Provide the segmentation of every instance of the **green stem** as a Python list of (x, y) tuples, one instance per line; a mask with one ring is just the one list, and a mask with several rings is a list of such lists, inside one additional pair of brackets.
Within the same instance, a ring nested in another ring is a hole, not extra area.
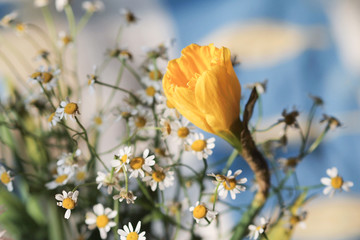
[(236, 158), (238, 156), (239, 152), (235, 149), (234, 149), (228, 159), (225, 167), (222, 171), (223, 176), (225, 174), (226, 174), (229, 169)]
[[(116, 82), (114, 86), (114, 87), (118, 87), (122, 78), (124, 67), (124, 63), (125, 62), (121, 61), (121, 64), (116, 81)], [(103, 108), (105, 113), (107, 107), (108, 108), (109, 108), (115, 94), (115, 91), (118, 89), (112, 88), (112, 90), (108, 99), (104, 107)]]
[(95, 80), (95, 84), (97, 84), (108, 87), (121, 91), (127, 93), (134, 98), (134, 99), (138, 101), (138, 98), (131, 92), (125, 89), (115, 86), (102, 82), (101, 82), (97, 80)]
[(68, 22), (69, 27), (71, 36), (74, 40), (76, 37), (76, 23), (74, 14), (72, 8), (70, 4), (67, 4), (64, 9)]
[(77, 33), (80, 33), (86, 25), (89, 20), (93, 14), (93, 12), (91, 11), (87, 11), (82, 17), (79, 22), (77, 26)]

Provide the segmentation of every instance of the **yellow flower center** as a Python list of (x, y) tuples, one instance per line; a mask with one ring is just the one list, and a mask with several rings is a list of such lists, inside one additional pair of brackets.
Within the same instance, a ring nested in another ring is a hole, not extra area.
[(130, 117), (130, 113), (128, 112), (121, 112), (121, 116), (124, 118), (129, 118)]
[(71, 41), (72, 43), (72, 38), (70, 36), (66, 36), (62, 38), (62, 41), (64, 45), (66, 45), (70, 43)]
[(143, 165), (145, 161), (144, 158), (140, 157), (135, 157), (137, 158), (133, 158), (130, 162), (130, 166), (131, 168), (136, 170), (141, 168)]
[(75, 103), (71, 103), (73, 102), (69, 103), (65, 106), (64, 111), (67, 114), (74, 114), (76, 113), (78, 109), (78, 105)]
[(162, 78), (162, 73), (158, 70), (155, 71), (155, 70), (151, 71), (149, 73), (149, 78), (152, 80), (158, 80)]
[(170, 135), (172, 130), (171, 125), (167, 122), (166, 121), (164, 128), (164, 129), (168, 135)]
[(206, 207), (202, 205), (199, 205), (195, 207), (193, 211), (193, 216), (198, 219), (204, 218), (206, 215), (207, 211)]
[(331, 185), (334, 189), (338, 189), (342, 187), (343, 183), (343, 181), (342, 177), (338, 176), (337, 176), (333, 178), (331, 178)]
[(146, 124), (146, 119), (143, 117), (140, 116), (136, 118), (135, 123), (136, 127), (141, 128), (145, 126)]
[(53, 79), (53, 75), (51, 73), (47, 72), (43, 72), (41, 75), (44, 83), (48, 83)]
[(77, 180), (79, 180), (80, 181), (85, 179), (86, 173), (83, 171), (79, 171), (81, 172), (78, 172), (76, 176)]
[[(186, 127), (182, 127), (180, 128), (179, 128), (177, 132), (178, 136), (178, 137), (182, 138), (186, 138), (189, 134), (190, 132), (188, 128)], [(195, 143), (194, 141), (193, 145)]]
[(103, 123), (102, 118), (100, 117), (95, 117), (94, 120), (95, 124), (100, 125)]
[(167, 99), (166, 104), (167, 107), (172, 109), (173, 108), (175, 107), (170, 103), (169, 99), (168, 101)]
[(2, 183), (3, 182), (4, 184), (8, 184), (11, 180), (11, 179), (8, 173), (7, 172), (3, 172), (1, 175), (0, 179)]
[(127, 154), (124, 154), (121, 158), (122, 163), (126, 163), (126, 162), (128, 158)]
[(165, 173), (161, 171), (156, 171), (152, 173), (152, 178), (157, 182), (162, 182), (165, 178)]
[(159, 148), (155, 148), (155, 152), (157, 155), (164, 156), (166, 155), (165, 149)]
[(192, 143), (191, 148), (193, 150), (199, 152), (199, 151), (203, 151), (205, 149), (206, 145), (206, 141), (204, 140), (196, 140)]
[(51, 114), (48, 119), (48, 122), (51, 122), (52, 121), (54, 116), (55, 116), (55, 112)]
[(17, 24), (16, 26), (16, 30), (20, 32), (23, 32), (25, 29), (25, 25), (23, 24)]
[(103, 228), (108, 224), (109, 220), (109, 218), (105, 215), (101, 215), (97, 217), (96, 222), (96, 226), (99, 228)]
[(73, 201), (71, 198), (65, 198), (62, 202), (62, 204), (63, 208), (68, 209), (74, 209), (75, 205), (74, 199)]
[(59, 176), (55, 179), (56, 184), (57, 183), (63, 183), (68, 177), (68, 175), (67, 174), (64, 174)]
[(258, 230), (262, 229), (262, 226), (257, 226), (256, 229), (256, 231), (260, 231)]
[(289, 221), (291, 225), (296, 225), (299, 221), (300, 223), (300, 218), (297, 216), (291, 216), (290, 220)]
[(236, 186), (236, 179), (234, 178), (232, 179), (228, 179), (228, 181), (224, 181), (223, 184), (223, 185), (226, 190), (233, 190)]
[(150, 86), (151, 87), (147, 87), (146, 90), (146, 94), (151, 97), (153, 97), (155, 95), (156, 91), (154, 87)]
[(139, 235), (135, 232), (131, 232), (127, 235), (126, 240), (138, 240)]
[(40, 75), (41, 77), (41, 72), (36, 72), (30, 75), (32, 76), (29, 76), (33, 79), (35, 79), (39, 77)]
[(132, 55), (129, 51), (123, 50), (120, 52), (120, 56), (125, 57), (123, 58), (127, 58), (131, 60), (132, 59)]

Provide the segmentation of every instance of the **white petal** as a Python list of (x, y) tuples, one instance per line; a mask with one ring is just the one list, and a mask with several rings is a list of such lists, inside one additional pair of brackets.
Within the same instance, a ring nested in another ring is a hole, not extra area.
[(101, 239), (106, 239), (107, 235), (107, 233), (104, 228), (101, 228), (99, 229), (100, 233)]
[(55, 197), (55, 199), (59, 201), (63, 201), (64, 199), (62, 194), (56, 194)]
[(108, 218), (112, 219), (113, 218), (117, 215), (117, 211), (113, 210), (115, 211), (110, 212), (107, 216), (108, 216)]
[(327, 169), (326, 173), (332, 178), (336, 177), (338, 174), (338, 169), (335, 167), (334, 167), (330, 169)]
[(103, 205), (99, 203), (99, 204), (94, 205), (93, 209), (95, 213), (97, 216), (105, 214), (104, 213), (104, 209)]
[(129, 228), (130, 232), (131, 232), (135, 231), (133, 229), (133, 227), (130, 221), (129, 224)]
[(330, 186), (331, 184), (331, 179), (326, 177), (324, 177), (320, 179), (320, 181), (323, 185)]
[(135, 227), (135, 232), (139, 233), (141, 226), (141, 222), (140, 220), (137, 224), (136, 229)]
[(67, 219), (69, 219), (71, 215), (71, 210), (69, 209), (67, 209), (66, 213), (65, 211), (65, 216), (63, 216)]

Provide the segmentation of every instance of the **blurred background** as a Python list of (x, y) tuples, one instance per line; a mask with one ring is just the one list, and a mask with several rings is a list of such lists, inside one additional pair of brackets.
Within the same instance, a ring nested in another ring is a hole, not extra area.
[[(79, 71), (84, 83), (93, 65), (101, 63), (106, 49), (112, 46), (121, 19), (120, 8), (129, 8), (138, 18), (137, 24), (127, 27), (123, 34), (122, 43), (134, 54), (135, 60), (134, 65), (140, 65), (144, 56), (143, 47), (152, 47), (174, 38), (176, 42), (171, 49), (170, 59), (179, 57), (181, 49), (192, 43), (205, 44), (213, 43), (218, 47), (228, 47), (240, 63), (236, 70), (245, 100), (249, 94), (246, 84), (268, 80), (266, 92), (262, 97), (263, 119), (259, 128), (266, 128), (279, 119), (284, 108), (290, 111), (295, 107), (300, 113), (300, 125), (304, 124), (312, 103), (309, 94), (321, 97), (325, 103), (321, 110), (317, 112), (312, 130), (313, 136), (318, 136), (325, 126), (317, 124), (322, 118), (322, 112), (340, 119), (342, 126), (327, 135), (322, 145), (311, 155), (305, 158), (298, 167), (297, 175), (301, 185), (315, 185), (320, 183), (320, 177), (326, 177), (326, 168), (337, 167), (345, 180), (354, 181), (354, 186), (349, 193), (338, 194), (331, 200), (326, 196), (318, 198), (305, 207), (308, 212), (307, 229), (297, 229), (294, 239), (333, 240), (337, 239), (350, 240), (360, 239), (360, 147), (360, 0), (279, 0), (273, 1), (215, 0), (104, 0), (105, 11), (95, 14), (79, 39)], [(39, 9), (33, 8), (33, 1), (0, 0), (0, 17), (16, 9), (24, 22), (33, 22), (45, 28)], [(300, 139), (295, 131), (290, 133), (289, 146), (286, 152), (281, 153), (283, 157), (293, 156), (297, 154)], [(227, 155), (232, 151), (223, 140), (217, 139), (215, 153), (210, 161)], [(53, 2), (51, 6), (59, 30), (67, 30), (64, 14), (56, 12)], [(10, 72), (1, 62), (0, 87), (0, 99), (7, 95), (1, 79)], [(257, 140), (263, 141), (281, 133), (282, 129), (280, 126), (269, 133), (257, 135)], [(243, 168), (245, 177), (252, 178), (251, 170), (239, 159), (231, 169)], [(81, 7), (82, 0), (74, 0), (72, 4), (77, 17), (84, 13)], [(83, 115), (91, 116), (91, 97), (85, 96), (81, 100), (87, 104), (89, 110), (82, 110)], [(122, 84), (130, 89), (136, 89), (136, 83), (125, 77)], [(244, 194), (244, 198), (238, 197), (236, 202), (243, 203), (249, 201), (251, 195)], [(114, 79), (117, 73), (110, 68), (105, 77)], [(110, 136), (109, 140), (101, 142), (105, 147), (118, 136)], [(15, 36), (10, 36), (14, 45), (23, 43)], [(18, 69), (25, 77), (30, 74), (24, 69)], [(5, 51), (0, 40), (0, 50)], [(160, 67), (165, 70), (165, 60)], [(228, 230), (231, 225), (231, 217), (229, 223)]]

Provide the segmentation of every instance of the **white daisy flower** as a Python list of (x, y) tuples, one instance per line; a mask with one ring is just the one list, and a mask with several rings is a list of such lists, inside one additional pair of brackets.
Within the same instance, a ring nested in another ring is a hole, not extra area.
[(175, 142), (179, 145), (181, 145), (185, 143), (191, 135), (191, 131), (194, 130), (194, 127), (189, 126), (189, 121), (183, 117), (182, 116), (181, 120), (177, 120), (173, 122), (173, 128), (172, 135), (175, 139)]
[(136, 132), (140, 136), (146, 137), (153, 136), (155, 133), (155, 129), (151, 129), (155, 127), (154, 126), (153, 114), (149, 111), (143, 108), (142, 108), (138, 110), (137, 114), (129, 118), (129, 125), (132, 133)]
[(60, 12), (64, 10), (65, 6), (69, 4), (69, 0), (56, 0), (55, 4), (56, 8), (57, 11)]
[(242, 169), (241, 171), (240, 169), (235, 172), (233, 176), (231, 176), (233, 171), (229, 170), (228, 169), (227, 176), (221, 175), (210, 174), (208, 175), (216, 178), (216, 181), (213, 183), (217, 186), (220, 181), (221, 183), (218, 189), (219, 196), (224, 199), (227, 197), (229, 191), (231, 196), (231, 197), (234, 201), (236, 198), (236, 194), (246, 190), (246, 187), (242, 185), (247, 182), (247, 178), (241, 178), (237, 180), (236, 181), (236, 177), (242, 173)]
[(335, 193), (336, 190), (342, 190), (349, 191), (351, 186), (353, 186), (353, 182), (349, 181), (347, 181), (345, 182), (342, 177), (338, 175), (338, 169), (335, 167), (331, 168), (326, 170), (327, 175), (331, 178), (327, 178), (325, 177), (321, 178), (321, 183), (325, 185), (326, 186), (324, 190), (323, 189), (323, 194), (325, 195), (329, 194), (330, 197), (332, 197)]
[(49, 189), (54, 189), (58, 187), (58, 186), (62, 186), (67, 184), (74, 174), (74, 170), (72, 168), (58, 167), (57, 169), (57, 173), (53, 176), (54, 178), (54, 180), (45, 184), (45, 186)]
[(58, 33), (58, 37), (57, 44), (59, 48), (62, 48), (67, 46), (73, 42), (73, 39), (70, 35), (63, 31), (61, 31)]
[(66, 191), (62, 191), (62, 194), (56, 194), (54, 198), (60, 202), (57, 202), (57, 206), (63, 207), (63, 208), (67, 209), (64, 216), (66, 218), (64, 219), (69, 219), (71, 214), (71, 210), (74, 209), (77, 203), (78, 195), (79, 195), (79, 191), (76, 190), (75, 192), (69, 191), (67, 194)]
[(120, 13), (123, 17), (125, 20), (128, 26), (129, 25), (133, 23), (137, 23), (136, 22), (138, 18), (134, 15), (135, 14), (128, 9), (124, 8), (122, 9), (120, 9)]
[(61, 105), (56, 109), (56, 113), (57, 113), (60, 119), (62, 119), (64, 116), (66, 120), (67, 118), (68, 115), (72, 120), (75, 118), (73, 118), (76, 114), (80, 114), (79, 112), (79, 108), (77, 103), (71, 102), (63, 101), (59, 104)]
[(54, 68), (48, 67), (47, 69), (43, 66), (41, 66), (37, 69), (38, 70), (29, 76), (29, 81), (33, 82), (31, 83), (36, 83), (41, 82), (44, 88), (49, 91), (55, 87), (57, 86), (58, 77), (59, 77), (61, 71), (57, 68), (52, 69)]
[(102, 11), (104, 8), (104, 3), (102, 1), (96, 0), (94, 2), (86, 1), (85, 0), (82, 4), (82, 8), (87, 11), (90, 12), (94, 13), (95, 12)]
[(80, 184), (84, 183), (86, 179), (87, 174), (87, 170), (86, 165), (85, 165), (75, 168), (75, 176), (74, 174), (75, 183), (79, 185)]
[(126, 171), (127, 169), (126, 165), (128, 164), (133, 153), (133, 151), (132, 146), (125, 146), (125, 147), (120, 149), (118, 155), (115, 155), (115, 159), (111, 161), (111, 166), (115, 168), (115, 172), (119, 172), (122, 168), (123, 167), (124, 167)]
[(98, 173), (97, 171), (96, 183), (98, 184), (97, 189), (99, 189), (103, 186), (107, 187), (107, 193), (110, 194), (112, 193), (113, 189), (113, 187), (117, 184), (115, 183), (119, 180), (118, 178), (114, 173), (112, 177), (110, 173), (104, 173), (99, 171)]
[(174, 107), (166, 98), (164, 95), (159, 94), (155, 96), (157, 104), (155, 106), (156, 113), (159, 115), (161, 115), (165, 118), (176, 119), (180, 118), (180, 114)]
[(76, 161), (79, 156), (81, 156), (82, 152), (80, 149), (77, 149), (75, 152), (71, 153), (62, 153), (57, 162), (57, 166), (59, 167), (66, 168), (72, 168), (77, 167), (77, 161)]
[(105, 239), (107, 238), (107, 234), (110, 230), (112, 227), (117, 226), (115, 222), (110, 220), (116, 217), (117, 213), (116, 211), (109, 208), (105, 208), (105, 210), (103, 205), (99, 203), (99, 204), (94, 205), (93, 208), (94, 213), (92, 212), (87, 212), (86, 215), (85, 223), (89, 225), (88, 227), (91, 231), (97, 227), (98, 228), (100, 233), (101, 239)]
[(10, 176), (11, 171), (6, 171), (6, 169), (2, 166), (0, 166), (0, 180), (7, 188), (9, 192), (13, 191), (13, 182), (12, 184), (13, 177)]
[(113, 114), (117, 117), (115, 121), (120, 121), (121, 119), (128, 120), (132, 117), (134, 117), (138, 114), (138, 110), (131, 106), (127, 105), (123, 105), (119, 107), (121, 108), (116, 109), (116, 113)]
[(116, 186), (115, 187), (119, 192), (119, 194), (113, 196), (113, 199), (116, 200), (118, 199), (121, 203), (124, 200), (126, 200), (126, 203), (129, 204), (134, 204), (134, 202), (137, 198), (138, 197), (134, 195), (132, 191), (127, 191), (125, 190), (127, 189)]
[(260, 224), (258, 225), (254, 225), (252, 224), (248, 226), (249, 232), (249, 238), (255, 240), (259, 238), (259, 236), (265, 232), (267, 225), (268, 224), (264, 217), (261, 217), (260, 220)]
[(246, 84), (245, 87), (249, 89), (253, 89), (255, 87), (258, 94), (260, 94), (260, 95), (266, 92), (268, 80), (266, 79), (262, 82), (257, 82), (249, 84)]
[(163, 191), (164, 189), (173, 185), (174, 183), (174, 173), (173, 171), (169, 171), (169, 169), (165, 169), (157, 165), (155, 165), (155, 172), (154, 170), (151, 176), (147, 176), (143, 178), (143, 181), (150, 185), (152, 191), (156, 191), (157, 187), (158, 185), (159, 187), (159, 189)]
[(48, 125), (50, 129), (55, 126), (56, 126), (59, 121), (60, 123), (60, 117), (55, 113), (57, 112), (53, 112), (52, 115), (51, 113), (47, 120), (48, 121)]
[(298, 208), (295, 214), (294, 214), (290, 211), (286, 211), (285, 214), (287, 221), (284, 227), (288, 229), (292, 229), (299, 224), (300, 228), (305, 229), (306, 227), (306, 225), (305, 220), (307, 216), (307, 212), (302, 210), (301, 208)]
[(44, 7), (48, 5), (49, 3), (49, 1), (47, 0), (35, 0), (34, 2), (34, 6), (40, 8), (40, 7)]
[(161, 85), (157, 84), (153, 82), (147, 82), (145, 83), (146, 87), (147, 88), (137, 91), (137, 93), (140, 97), (141, 101), (148, 105), (152, 105), (153, 104), (156, 97), (158, 95), (161, 88)]
[(193, 206), (189, 208), (189, 211), (192, 212), (193, 216), (197, 223), (199, 223), (201, 219), (205, 219), (205, 218), (209, 221), (211, 221), (217, 217), (215, 216), (219, 213), (218, 212), (209, 210), (205, 205), (204, 203), (200, 203), (197, 200), (195, 208), (194, 206)]
[(141, 221), (139, 221), (136, 226), (135, 231), (133, 228), (132, 224), (129, 222), (128, 226), (124, 225), (123, 228), (118, 230), (118, 234), (120, 235), (120, 240), (146, 240), (145, 233), (145, 231), (144, 231), (140, 233), (141, 223)]
[(87, 86), (88, 84), (90, 94), (94, 94), (95, 92), (95, 86), (94, 88), (95, 82), (100, 78), (96, 75), (97, 71), (97, 67), (95, 64), (93, 67), (93, 72), (92, 74), (88, 74), (87, 77)]
[(172, 130), (173, 128), (172, 126), (173, 124), (170, 119), (166, 118), (161, 118), (159, 123), (160, 123), (161, 130), (162, 134), (162, 137), (165, 138), (172, 134)]
[(154, 158), (155, 160), (155, 156), (153, 155), (148, 156), (150, 152), (149, 149), (145, 149), (142, 157), (136, 157), (131, 159), (129, 165), (130, 166), (129, 170), (131, 173), (129, 177), (130, 178), (135, 177), (133, 178), (137, 178), (139, 175), (140, 173), (141, 178), (144, 178), (145, 174), (144, 171), (150, 173), (152, 172), (151, 165), (152, 167), (155, 163)]
[(194, 133), (191, 137), (191, 138), (187, 140), (187, 144), (186, 149), (193, 152), (197, 157), (199, 160), (203, 159), (207, 159), (213, 152), (212, 150), (215, 146), (215, 138), (213, 137), (208, 139), (204, 139), (204, 135), (201, 133)]

